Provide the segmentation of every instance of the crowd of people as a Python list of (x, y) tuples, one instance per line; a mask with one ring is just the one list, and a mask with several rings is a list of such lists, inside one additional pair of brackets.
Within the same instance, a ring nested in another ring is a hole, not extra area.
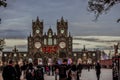
[[(44, 78), (44, 74), (55, 76), (55, 80), (81, 80), (80, 78), (81, 78), (82, 69), (84, 68), (84, 65), (80, 62), (75, 63), (71, 61), (68, 65), (68, 63), (67, 59), (64, 59), (62, 62), (62, 64), (58, 64), (57, 62), (53, 65), (41, 65), (43, 64), (34, 65), (32, 62), (28, 63), (24, 63), (24, 61), (22, 66), (21, 67), (18, 63), (14, 64), (14, 63), (11, 59), (8, 64), (9, 65), (6, 65), (3, 69), (2, 74), (3, 80), (22, 80), (20, 79), (25, 80), (23, 79), (30, 80), (45, 80)], [(96, 63), (95, 69), (96, 71), (97, 80), (101, 79), (100, 78), (100, 76), (101, 70), (100, 72), (101, 67), (99, 63)], [(88, 67), (88, 71), (90, 71), (90, 67)], [(59, 79), (58, 78), (59, 75)]]

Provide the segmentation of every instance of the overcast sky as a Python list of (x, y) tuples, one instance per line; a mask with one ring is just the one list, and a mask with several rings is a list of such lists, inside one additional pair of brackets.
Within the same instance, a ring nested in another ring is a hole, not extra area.
[(91, 21), (95, 18), (93, 14), (89, 13), (87, 10), (87, 1), (89, 0), (7, 0), (8, 5), (6, 8), (0, 7), (0, 16), (2, 19), (2, 24), (0, 24), (0, 37), (9, 38), (27, 38), (27, 37), (31, 31), (32, 27), (32, 20), (36, 20), (36, 17), (39, 16), (40, 20), (44, 20), (44, 31), (46, 32), (50, 25), (54, 32), (56, 31), (56, 20), (61, 18), (63, 16), (66, 21), (67, 19), (69, 23), (69, 30), (73, 36), (81, 36), (90, 35), (95, 36), (93, 35), (108, 36), (119, 36), (120, 34), (120, 23), (116, 23), (116, 21), (119, 17), (120, 19), (120, 5), (117, 5), (112, 8), (107, 14), (102, 14), (104, 15), (100, 16), (98, 21), (96, 22)]

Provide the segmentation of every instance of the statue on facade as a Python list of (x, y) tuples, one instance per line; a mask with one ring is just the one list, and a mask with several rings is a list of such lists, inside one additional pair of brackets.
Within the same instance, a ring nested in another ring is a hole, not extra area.
[(116, 44), (118, 45), (114, 45), (114, 49), (115, 55), (115, 57), (117, 53), (118, 55), (119, 43)]

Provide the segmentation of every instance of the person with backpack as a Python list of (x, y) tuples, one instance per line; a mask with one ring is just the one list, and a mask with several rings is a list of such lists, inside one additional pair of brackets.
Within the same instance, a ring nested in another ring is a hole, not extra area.
[(41, 65), (38, 65), (36, 70), (35, 71), (35, 80), (44, 80), (44, 74), (43, 69)]
[(34, 70), (32, 62), (31, 64), (30, 62), (26, 71), (26, 80), (35, 80), (34, 77)]
[(100, 79), (101, 67), (100, 63), (97, 62), (95, 66), (96, 73), (97, 79), (97, 80), (101, 80)]
[(67, 63), (67, 59), (64, 59), (63, 62), (59, 67), (59, 80), (67, 80), (67, 76), (66, 71), (68, 70)]
[(18, 62), (17, 62), (15, 66), (15, 69), (17, 73), (17, 80), (20, 80), (21, 74), (21, 70), (19, 65)]
[(77, 71), (76, 66), (77, 65), (73, 64), (70, 71), (71, 79), (72, 80), (77, 80)]
[(3, 80), (17, 80), (17, 75), (15, 74), (17, 74), (15, 69), (13, 65), (15, 63), (11, 60), (10, 60), (8, 65), (3, 68), (3, 70), (2, 74)]

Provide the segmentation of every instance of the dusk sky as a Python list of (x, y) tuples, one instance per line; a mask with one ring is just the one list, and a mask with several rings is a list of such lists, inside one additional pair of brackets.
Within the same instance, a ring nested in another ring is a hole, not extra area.
[(88, 12), (87, 9), (87, 1), (89, 0), (7, 0), (8, 5), (6, 8), (0, 7), (0, 17), (2, 18), (2, 22), (0, 25), (0, 37), (9, 38), (26, 38), (29, 34), (31, 31), (32, 24), (32, 20), (36, 20), (36, 17), (39, 16), (40, 20), (43, 20), (44, 22), (44, 31), (46, 32), (50, 26), (53, 30), (55, 33), (56, 29), (56, 23), (57, 19), (59, 19), (63, 16), (65, 20), (68, 20), (69, 28), (69, 30), (73, 36), (80, 36), (78, 35), (87, 36), (85, 35), (89, 36), (92, 35), (92, 36), (96, 35), (103, 36), (119, 36), (120, 34), (120, 23), (116, 23), (116, 21), (120, 16), (120, 6), (119, 4), (115, 6), (106, 14), (101, 15), (96, 23), (92, 21), (95, 17), (94, 18), (94, 14)]
[[(74, 48), (79, 48), (77, 47), (83, 48), (83, 45), (89, 45), (86, 47), (91, 48), (96, 48), (100, 47), (105, 48), (107, 44), (107, 47), (113, 46), (113, 42), (112, 44), (108, 45), (109, 43), (110, 42), (106, 43), (105, 42), (109, 41), (114, 42), (114, 41), (119, 42), (120, 40), (120, 23), (118, 23), (116, 22), (119, 17), (120, 19), (120, 6), (119, 4), (111, 8), (106, 15), (105, 13), (99, 17), (98, 21), (96, 22), (93, 21), (95, 18), (94, 14), (87, 11), (87, 1), (89, 0), (7, 0), (8, 5), (7, 6), (6, 8), (0, 7), (0, 18), (2, 18), (2, 20), (0, 26), (0, 38), (12, 38), (8, 40), (6, 40), (6, 49), (12, 50), (10, 49), (15, 45), (22, 48), (26, 48), (27, 44), (27, 40), (26, 40), (31, 31), (32, 27), (32, 20), (35, 21), (37, 17), (38, 16), (40, 20), (43, 20), (44, 22), (44, 32), (46, 32), (50, 27), (50, 25), (53, 30), (53, 32), (56, 32), (56, 25), (57, 19), (61, 20), (62, 15), (64, 19), (68, 21), (68, 25), (69, 31), (70, 31), (72, 36), (83, 36), (79, 39), (81, 40), (82, 38), (82, 42), (74, 40), (73, 43), (74, 44), (78, 43), (82, 45), (73, 45)], [(111, 37), (106, 37), (108, 36), (115, 36), (117, 37), (112, 37), (113, 40), (111, 41)], [(90, 43), (89, 39), (91, 40), (92, 37), (93, 43), (91, 43)], [(19, 40), (15, 40), (15, 38), (19, 38)], [(103, 39), (107, 38), (107, 41), (105, 39), (105, 41), (101, 39)], [(11, 41), (14, 41), (13, 45), (12, 43), (11, 45)], [(85, 36), (91, 36), (89, 37), (83, 37)], [(103, 37), (97, 37), (99, 36), (105, 36)], [(89, 42), (84, 42), (87, 40)], [(104, 41), (102, 43), (101, 40)], [(93, 42), (98, 42), (96, 43)]]

